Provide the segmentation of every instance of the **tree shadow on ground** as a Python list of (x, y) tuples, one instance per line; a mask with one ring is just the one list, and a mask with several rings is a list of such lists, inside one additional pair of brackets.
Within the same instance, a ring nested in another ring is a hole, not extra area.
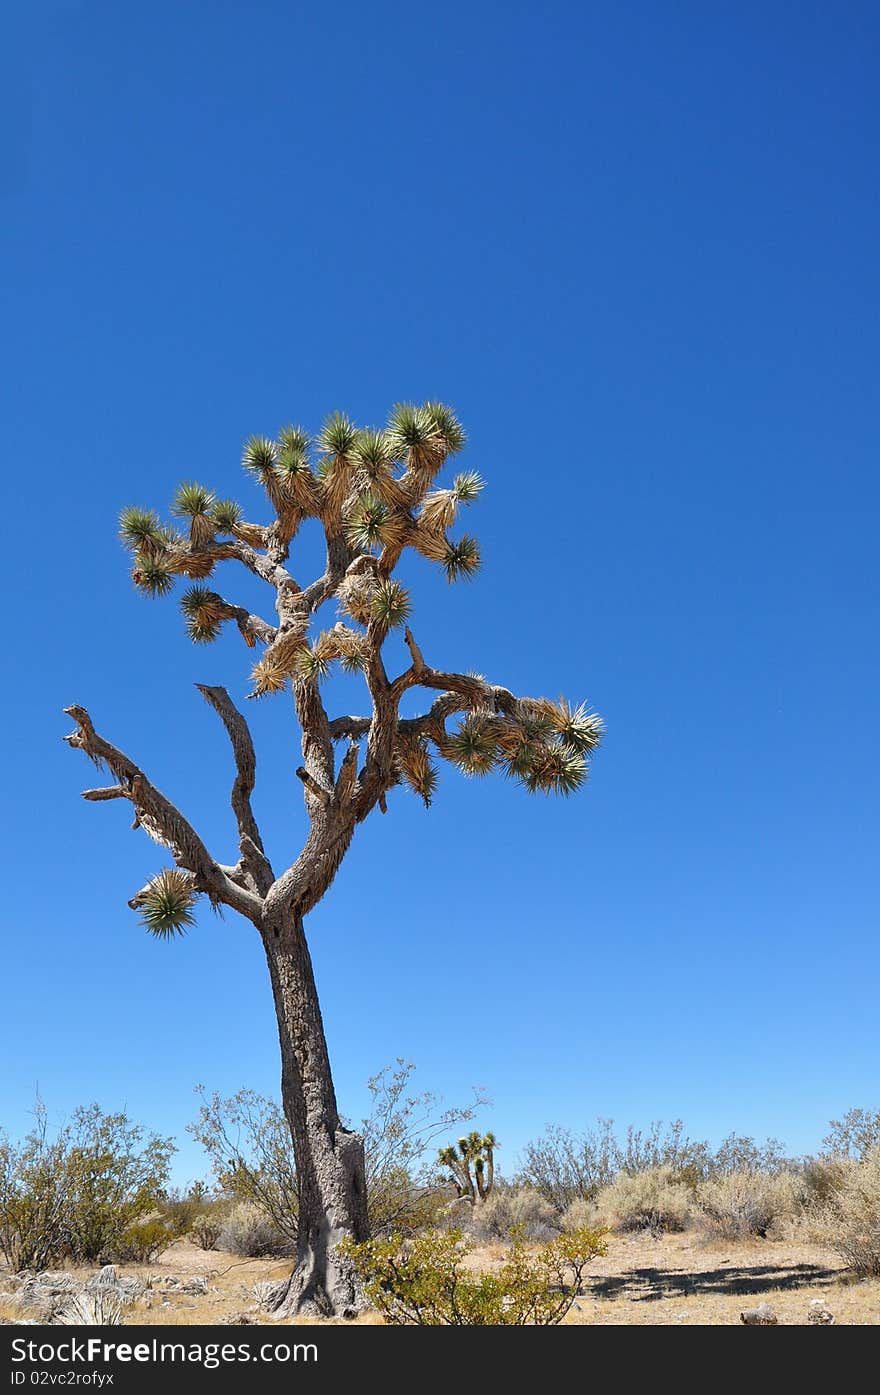
[(632, 1269), (620, 1275), (589, 1277), (584, 1284), (584, 1293), (596, 1298), (625, 1298), (632, 1301), (652, 1301), (675, 1297), (689, 1297), (701, 1294), (751, 1295), (773, 1290), (794, 1290), (805, 1286), (822, 1287), (839, 1278), (839, 1271), (812, 1264), (771, 1265), (732, 1265), (705, 1271), (655, 1267)]

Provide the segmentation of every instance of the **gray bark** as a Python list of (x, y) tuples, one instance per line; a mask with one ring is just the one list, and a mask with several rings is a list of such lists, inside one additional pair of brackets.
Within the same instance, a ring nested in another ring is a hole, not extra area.
[(282, 1067), (282, 1103), (294, 1143), (299, 1191), (298, 1249), (296, 1266), (275, 1310), (277, 1316), (353, 1316), (366, 1305), (351, 1261), (337, 1252), (341, 1239), (366, 1240), (368, 1233), (367, 1205), (363, 1139), (343, 1127), (340, 1121), (312, 965), (301, 919), (297, 917), (285, 925), (265, 927), (264, 939), (278, 1022)]

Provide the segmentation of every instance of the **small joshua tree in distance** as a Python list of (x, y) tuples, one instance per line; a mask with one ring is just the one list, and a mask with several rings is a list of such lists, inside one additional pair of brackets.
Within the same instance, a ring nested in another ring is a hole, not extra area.
[(449, 1169), (451, 1175), (450, 1182), (456, 1187), (458, 1199), (467, 1201), (472, 1205), (487, 1198), (494, 1186), (494, 1153), (499, 1145), (493, 1133), (482, 1135), (477, 1131), (472, 1131), (469, 1135), (459, 1138), (456, 1146), (450, 1145), (438, 1152), (438, 1164)]
[[(480, 549), (472, 535), (450, 536), (459, 511), (475, 502), (483, 485), (478, 473), (463, 470), (443, 489), (436, 482), (447, 461), (464, 447), (464, 432), (449, 407), (432, 403), (396, 406), (384, 430), (359, 429), (341, 412), (329, 416), (315, 440), (299, 426), (288, 426), (274, 439), (251, 437), (243, 452), (244, 471), (261, 487), (271, 515), (269, 523), (248, 522), (240, 506), (193, 480), (179, 486), (168, 523), (150, 508), (126, 507), (121, 516), (121, 535), (132, 556), (131, 581), (146, 597), (166, 597), (180, 577), (191, 583), (180, 598), (184, 622), (194, 644), (206, 645), (230, 624), (259, 656), (252, 669), (250, 698), (289, 693), (300, 732), (306, 831), (298, 855), (280, 872), (271, 865), (252, 806), (256, 761), (248, 723), (223, 686), (196, 685), (224, 724), (236, 766), (230, 799), (238, 831), (238, 858), (225, 864), (214, 856), (186, 817), (129, 757), (98, 732), (84, 706), (67, 707), (76, 727), (66, 740), (111, 774), (114, 784), (85, 791), (87, 801), (126, 800), (134, 809), (134, 824), (169, 852), (172, 862), (130, 899), (151, 933), (171, 939), (193, 923), (197, 898), (234, 910), (258, 928), (267, 960), (281, 1046), (283, 1106), (293, 1140), (299, 1192), (298, 1259), (278, 1312), (353, 1313), (363, 1304), (363, 1289), (342, 1239), (364, 1240), (368, 1227), (362, 1139), (341, 1124), (304, 922), (329, 888), (360, 824), (400, 786), (430, 804), (436, 792), (438, 757), (470, 776), (504, 773), (531, 791), (570, 795), (583, 784), (603, 727), (597, 714), (561, 701), (519, 696), (481, 676), (431, 666), (410, 630), (411, 598), (393, 572), (407, 548), (438, 564), (449, 582), (470, 579), (480, 567)], [(276, 616), (271, 623), (207, 584), (228, 563), (265, 582)], [(322, 689), (334, 666), (363, 675), (367, 698), (363, 715), (329, 715)], [(301, 586), (289, 562), (298, 531), (307, 523), (323, 530), (327, 557), (322, 575)], [(382, 649), (393, 630), (402, 630), (410, 663), (391, 677)], [(401, 699), (417, 688), (436, 694), (419, 716), (401, 717)], [(338, 617), (328, 629), (312, 630), (319, 611), (334, 605)]]

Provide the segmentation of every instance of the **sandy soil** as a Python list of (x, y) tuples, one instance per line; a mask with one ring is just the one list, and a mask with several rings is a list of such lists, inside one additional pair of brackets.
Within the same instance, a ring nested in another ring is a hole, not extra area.
[[(654, 1238), (643, 1235), (610, 1237), (608, 1255), (592, 1263), (585, 1290), (566, 1320), (574, 1324), (701, 1325), (740, 1324), (740, 1311), (766, 1300), (784, 1324), (806, 1324), (811, 1299), (824, 1298), (839, 1325), (880, 1325), (880, 1280), (856, 1280), (847, 1274), (835, 1256), (814, 1246), (782, 1241), (763, 1241), (710, 1244), (688, 1233)], [(219, 1323), (232, 1314), (246, 1312), (257, 1322), (270, 1324), (273, 1319), (257, 1313), (253, 1287), (257, 1282), (284, 1277), (290, 1261), (243, 1260), (218, 1252), (204, 1252), (186, 1242), (177, 1242), (152, 1266), (120, 1266), (120, 1272), (158, 1279), (149, 1298), (128, 1309), (131, 1322), (153, 1324)], [(182, 1280), (204, 1274), (210, 1291), (201, 1297), (162, 1291), (161, 1279), (170, 1274)], [(503, 1256), (503, 1246), (484, 1246), (473, 1255), (475, 1267), (491, 1267)], [(22, 1317), (21, 1309), (0, 1304), (0, 1316)], [(375, 1322), (380, 1319), (367, 1314), (362, 1321)]]

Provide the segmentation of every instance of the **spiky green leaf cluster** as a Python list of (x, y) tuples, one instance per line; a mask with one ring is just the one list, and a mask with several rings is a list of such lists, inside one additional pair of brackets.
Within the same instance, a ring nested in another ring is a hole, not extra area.
[(368, 661), (370, 651), (365, 635), (338, 623), (331, 632), (335, 653), (344, 672), (351, 674), (363, 672)]
[(132, 572), (132, 579), (136, 587), (144, 594), (154, 598), (168, 594), (173, 589), (174, 577), (162, 553), (138, 552), (135, 557)]
[(246, 443), (243, 451), (242, 462), (245, 469), (255, 475), (260, 482), (265, 484), (274, 473), (278, 458), (278, 449), (275, 443), (266, 437), (256, 436), (251, 436)]
[(405, 623), (411, 614), (411, 601), (408, 592), (398, 581), (391, 579), (381, 579), (375, 585), (372, 596), (372, 619), (384, 628), (395, 628)]
[(152, 880), (142, 897), (139, 912), (146, 929), (157, 938), (168, 939), (184, 934), (187, 927), (195, 923), (193, 907), (197, 898), (186, 875), (178, 869), (165, 869)]
[(123, 509), (120, 515), (120, 536), (127, 547), (144, 554), (164, 549), (167, 539), (167, 531), (163, 527), (157, 514), (151, 510), (145, 510), (135, 507), (128, 507)]
[(428, 446), (435, 433), (433, 422), (424, 408), (411, 403), (399, 403), (393, 408), (389, 418), (387, 433), (397, 455), (401, 457), (412, 451), (417, 451)]
[(495, 767), (497, 756), (497, 743), (493, 719), (471, 714), (463, 721), (457, 731), (448, 738), (443, 749), (444, 756), (452, 761), (467, 775), (484, 776)]
[(177, 489), (170, 509), (175, 516), (192, 518), (210, 515), (216, 502), (215, 497), (211, 491), (196, 481), (185, 481)]
[(197, 548), (213, 540), (216, 528), (213, 516), (213, 511), (216, 501), (212, 492), (196, 481), (185, 481), (177, 489), (171, 508), (172, 513), (176, 516), (189, 519), (189, 535), (191, 541)]
[(477, 471), (468, 471), (456, 475), (453, 482), (452, 491), (459, 503), (467, 505), (475, 501), (484, 487), (482, 479)]
[(531, 792), (541, 791), (568, 797), (582, 787), (588, 776), (588, 765), (586, 755), (561, 740), (553, 740), (531, 750), (529, 766), (521, 777), (522, 781)]
[(391, 523), (391, 513), (388, 507), (373, 494), (368, 492), (357, 501), (346, 523), (346, 536), (351, 546), (366, 552), (382, 544), (386, 537)]
[(374, 475), (391, 468), (400, 457), (394, 439), (389, 433), (371, 428), (364, 428), (357, 433), (353, 449), (354, 459), (370, 473)]
[(446, 549), (443, 563), (449, 583), (462, 579), (469, 580), (476, 574), (481, 565), (479, 546), (475, 538), (465, 533), (457, 542), (449, 542)]
[(219, 636), (223, 620), (227, 614), (227, 608), (221, 597), (207, 588), (200, 586), (195, 586), (188, 589), (181, 599), (181, 605), (190, 638), (197, 643), (210, 643)]
[(432, 424), (433, 429), (442, 442), (447, 455), (457, 454), (466, 444), (466, 435), (453, 410), (441, 402), (427, 402), (424, 409)]
[(331, 459), (346, 459), (351, 456), (359, 434), (358, 429), (344, 413), (334, 412), (327, 417), (320, 431), (317, 442), (320, 450)]
[(573, 709), (564, 697), (556, 704), (545, 702), (544, 707), (550, 725), (564, 743), (579, 752), (586, 753), (594, 751), (601, 742), (604, 729), (604, 723), (597, 713), (589, 710), (584, 703)]
[(216, 501), (211, 512), (212, 518), (218, 531), (227, 533), (231, 533), (243, 519), (243, 513), (241, 508), (233, 499), (225, 499)]
[(326, 678), (330, 671), (333, 655), (326, 652), (319, 644), (304, 647), (297, 653), (295, 661), (295, 672), (299, 677), (310, 680), (320, 681)]
[(291, 425), (282, 429), (279, 435), (280, 447), (277, 458), (277, 472), (282, 479), (291, 480), (310, 472), (308, 453), (311, 442), (309, 434), (302, 427)]
[(387, 432), (396, 453), (402, 458), (407, 458), (416, 465), (437, 461), (460, 450), (466, 442), (465, 434), (451, 409), (439, 402), (428, 402), (421, 406), (410, 403), (397, 404), (390, 415)]

